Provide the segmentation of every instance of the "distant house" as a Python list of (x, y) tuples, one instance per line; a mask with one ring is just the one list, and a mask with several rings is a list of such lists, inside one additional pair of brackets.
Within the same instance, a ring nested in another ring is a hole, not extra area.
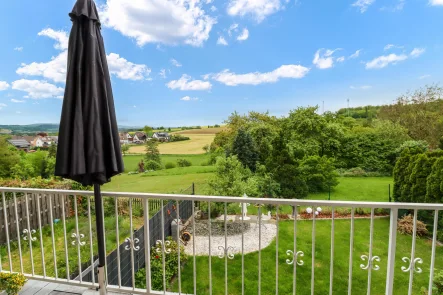
[(7, 141), (14, 146), (19, 150), (22, 150), (28, 152), (31, 146), (31, 145), (27, 140), (23, 139), (11, 139)]
[(133, 138), (130, 134), (126, 132), (121, 132), (123, 133), (119, 133), (120, 141), (121, 144), (128, 144), (133, 142)]
[(143, 132), (135, 132), (135, 135), (133, 137), (133, 142), (136, 143), (142, 143), (146, 141), (147, 137), (145, 133)]
[[(47, 148), (53, 144), (57, 144), (52, 137), (48, 136), (39, 136), (35, 138), (31, 144), (36, 147)], [(58, 136), (57, 138), (57, 143), (58, 141)]]
[(154, 133), (152, 137), (156, 139), (161, 142), (166, 142), (170, 140), (170, 137), (168, 133), (164, 132), (158, 132)]
[(52, 142), (57, 145), (58, 145), (58, 136), (48, 136), (51, 140), (52, 138)]

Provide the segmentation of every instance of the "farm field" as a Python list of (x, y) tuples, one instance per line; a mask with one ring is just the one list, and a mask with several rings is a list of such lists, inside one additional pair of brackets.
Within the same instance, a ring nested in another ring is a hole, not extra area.
[[(333, 294), (347, 294), (349, 263), (350, 220), (336, 220), (335, 229), (335, 239), (333, 289)], [(327, 220), (317, 220), (316, 225), (315, 272), (315, 294), (329, 294), (330, 248), (331, 221)], [(355, 229), (353, 259), (352, 294), (366, 294), (368, 271), (360, 268), (360, 264), (366, 264), (360, 259), (360, 255), (368, 255), (369, 245), (369, 220), (355, 220)], [(312, 221), (301, 220), (297, 221), (297, 251), (304, 251), (304, 256), (298, 259), (305, 261), (302, 266), (297, 265), (297, 294), (310, 294), (311, 290)], [(384, 294), (386, 277), (389, 234), (389, 219), (384, 218), (374, 220), (374, 236), (373, 253), (380, 257), (381, 261), (375, 264), (380, 265), (380, 270), (372, 272), (372, 294)], [(292, 294), (293, 286), (293, 265), (286, 264), (286, 251), (293, 249), (293, 222), (289, 221), (280, 222), (278, 255), (279, 285), (279, 294)], [(404, 295), (408, 293), (409, 272), (405, 273), (400, 270), (401, 266), (407, 265), (400, 259), (410, 256), (412, 237), (398, 234), (397, 239), (394, 289), (394, 294)], [(271, 245), (261, 251), (261, 294), (276, 294), (276, 244), (274, 240)], [(414, 273), (413, 294), (420, 294), (420, 289), (428, 285), (431, 254), (431, 243), (425, 239), (418, 238), (416, 245), (417, 256), (423, 259), (422, 269), (424, 273)], [(258, 294), (258, 252), (248, 254), (244, 256), (245, 270), (245, 294)], [(228, 294), (241, 294), (242, 275), (241, 270), (241, 255), (236, 255), (233, 260), (228, 260)], [(214, 295), (225, 294), (225, 260), (214, 256), (212, 260), (212, 290)], [(207, 256), (198, 256), (196, 260), (197, 294), (209, 294), (209, 268)], [(189, 259), (182, 272), (182, 293), (193, 293), (193, 259)], [(443, 266), (443, 260), (436, 259), (436, 268), (440, 270)], [(443, 256), (443, 246), (439, 246), (435, 257)], [(172, 289), (178, 292), (177, 279)]]
[[(191, 139), (189, 140), (176, 142), (164, 143), (160, 143), (158, 147), (161, 154), (200, 154), (204, 153), (203, 148), (206, 145), (212, 143), (215, 137), (215, 134), (187, 134), (185, 135)], [(145, 154), (145, 147), (142, 143), (142, 145), (131, 146), (129, 150), (129, 154)], [(191, 131), (196, 131), (194, 130), (188, 130)]]
[[(172, 130), (171, 134), (178, 134), (186, 136), (190, 138), (190, 140), (176, 142), (164, 143), (160, 143), (158, 147), (161, 154), (200, 154), (204, 153), (203, 148), (206, 145), (210, 145), (213, 141), (216, 134), (224, 129), (224, 127), (210, 128), (205, 127), (201, 129), (182, 130), (176, 129)], [(145, 145), (138, 145), (136, 146), (131, 146), (129, 150), (129, 154), (145, 154)]]

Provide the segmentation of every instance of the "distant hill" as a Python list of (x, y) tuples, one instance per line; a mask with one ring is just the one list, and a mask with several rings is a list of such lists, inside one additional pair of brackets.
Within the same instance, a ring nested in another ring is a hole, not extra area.
[[(13, 134), (23, 134), (27, 133), (34, 134), (38, 132), (53, 133), (57, 133), (59, 130), (59, 124), (43, 123), (39, 123), (41, 124), (18, 125), (0, 125), (0, 130), (6, 131), (7, 130), (12, 131)], [(119, 130), (138, 130), (142, 129), (142, 127), (130, 126), (119, 126)]]

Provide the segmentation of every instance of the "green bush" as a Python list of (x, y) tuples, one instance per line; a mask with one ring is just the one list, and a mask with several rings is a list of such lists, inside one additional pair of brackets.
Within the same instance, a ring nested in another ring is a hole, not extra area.
[(173, 135), (171, 136), (169, 141), (171, 142), (175, 142), (182, 141), (190, 140), (190, 138), (182, 135), (176, 134), (178, 135)]
[(9, 295), (17, 295), (18, 293), (24, 285), (26, 281), (26, 280), (24, 276), (25, 275), (19, 274), (0, 273), (0, 291), (4, 290)]
[(192, 162), (186, 159), (177, 159), (177, 163), (179, 167), (188, 167), (192, 166)]
[[(170, 288), (172, 279), (178, 272), (178, 244), (169, 237), (167, 241), (171, 244), (165, 248), (172, 250), (168, 253), (164, 253), (165, 257), (165, 267), (166, 289)], [(151, 282), (153, 290), (163, 290), (163, 255), (162, 251), (158, 252), (154, 246), (151, 250)], [(146, 288), (146, 269), (144, 268), (138, 271), (135, 276), (135, 283), (137, 288)], [(184, 251), (184, 247), (180, 245), (180, 264), (183, 265), (187, 262), (188, 258)]]
[(148, 171), (152, 171), (152, 170), (156, 171), (157, 170), (161, 170), (162, 168), (161, 164), (159, 162), (152, 160), (150, 160), (145, 163), (145, 169)]
[(165, 164), (165, 169), (171, 169), (176, 167), (176, 164), (172, 162), (169, 162)]

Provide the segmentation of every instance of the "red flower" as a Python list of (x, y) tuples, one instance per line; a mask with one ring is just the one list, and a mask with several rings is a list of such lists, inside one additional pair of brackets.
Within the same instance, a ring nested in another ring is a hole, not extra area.
[(155, 259), (159, 259), (159, 256), (157, 255), (156, 254)]

